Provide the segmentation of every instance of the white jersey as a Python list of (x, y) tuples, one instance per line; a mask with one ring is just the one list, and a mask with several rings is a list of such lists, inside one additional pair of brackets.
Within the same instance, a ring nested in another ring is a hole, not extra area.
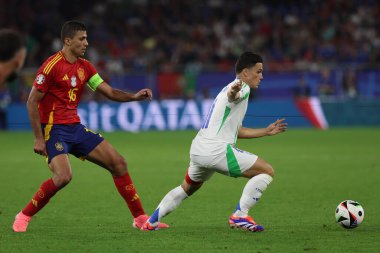
[(239, 81), (237, 78), (222, 89), (215, 99), (211, 107), (204, 123), (197, 135), (193, 140), (191, 145), (190, 154), (204, 156), (221, 154), (226, 152), (227, 144), (235, 145), (239, 127), (241, 126), (248, 106), (248, 99), (250, 92), (250, 88), (247, 84), (243, 83), (240, 93), (240, 98), (234, 101), (230, 102), (227, 95), (230, 86)]

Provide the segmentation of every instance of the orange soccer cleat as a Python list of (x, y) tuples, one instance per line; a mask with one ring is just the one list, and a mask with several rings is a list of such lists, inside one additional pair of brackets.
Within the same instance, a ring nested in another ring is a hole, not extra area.
[(26, 215), (21, 212), (19, 212), (16, 216), (13, 225), (13, 231), (16, 232), (26, 232), (28, 225), (32, 217)]

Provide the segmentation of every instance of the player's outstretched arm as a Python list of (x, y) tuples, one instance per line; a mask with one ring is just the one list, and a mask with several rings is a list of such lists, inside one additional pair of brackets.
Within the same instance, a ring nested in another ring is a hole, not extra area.
[(284, 122), (286, 120), (284, 119), (279, 119), (269, 125), (265, 128), (256, 129), (240, 127), (238, 133), (238, 138), (256, 138), (266, 136), (271, 136), (280, 133), (285, 132), (288, 124)]
[(231, 85), (227, 93), (228, 99), (231, 102), (236, 100), (239, 99), (240, 95), (239, 91), (241, 90), (242, 86), (242, 81), (238, 81)]
[(122, 102), (139, 101), (148, 99), (151, 100), (152, 98), (152, 92), (151, 90), (146, 88), (141, 90), (136, 93), (131, 93), (116, 89), (113, 88), (105, 82), (103, 82), (97, 87), (96, 91), (99, 92), (103, 95), (111, 100), (118, 102)]

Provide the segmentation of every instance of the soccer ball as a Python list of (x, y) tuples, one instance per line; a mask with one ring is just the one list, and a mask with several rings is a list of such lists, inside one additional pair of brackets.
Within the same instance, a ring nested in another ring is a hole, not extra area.
[(340, 224), (343, 227), (349, 229), (355, 228), (361, 224), (364, 218), (364, 210), (362, 206), (358, 202), (351, 200), (346, 200), (342, 202), (337, 206), (335, 213), (336, 222)]

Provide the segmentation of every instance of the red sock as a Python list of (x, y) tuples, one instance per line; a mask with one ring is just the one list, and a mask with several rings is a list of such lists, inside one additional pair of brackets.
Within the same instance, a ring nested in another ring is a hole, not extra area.
[(123, 197), (127, 204), (132, 214), (135, 218), (141, 215), (144, 215), (145, 213), (142, 206), (140, 199), (137, 193), (132, 181), (128, 172), (122, 176), (113, 176), (114, 182), (121, 196)]
[(54, 183), (52, 179), (49, 179), (42, 183), (42, 184), (37, 192), (32, 199), (28, 204), (22, 211), (25, 215), (29, 216), (33, 216), (49, 202), (50, 198), (54, 196), (55, 194), (59, 189)]

